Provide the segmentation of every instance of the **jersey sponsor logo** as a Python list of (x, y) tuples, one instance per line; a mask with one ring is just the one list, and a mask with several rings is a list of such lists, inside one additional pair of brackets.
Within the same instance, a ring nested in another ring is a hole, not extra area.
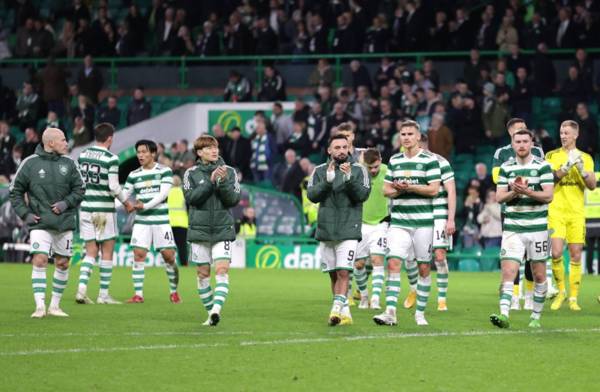
[(158, 192), (160, 191), (160, 188), (156, 186), (154, 187), (149, 186), (151, 185), (147, 185), (148, 187), (140, 190), (139, 193), (141, 195), (149, 193)]
[(67, 166), (63, 165), (59, 165), (59, 173), (64, 176), (68, 173), (68, 169)]
[(42, 179), (46, 177), (46, 173), (44, 169), (40, 169), (38, 173), (40, 178), (42, 178)]

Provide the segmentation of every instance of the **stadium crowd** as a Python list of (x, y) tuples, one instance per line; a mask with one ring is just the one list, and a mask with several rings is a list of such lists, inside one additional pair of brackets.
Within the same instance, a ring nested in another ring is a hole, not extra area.
[[(41, 13), (32, 0), (13, 0), (7, 2), (13, 11), (13, 20), (6, 20), (1, 37), (4, 57), (45, 57), (49, 55), (79, 57), (89, 54), (100, 56), (129, 56), (141, 54), (162, 55), (198, 55), (202, 56), (258, 54), (306, 54), (405, 51), (467, 50), (474, 48), (485, 50), (509, 50), (511, 45), (534, 49), (541, 42), (556, 48), (593, 47), (600, 44), (599, 5), (593, 1), (538, 1), (537, 6), (520, 0), (500, 1), (489, 3), (474, 0), (433, 2), (405, 0), (396, 1), (376, 0), (273, 0), (183, 1), (167, 0), (141, 1), (89, 1), (55, 2)], [(11, 32), (17, 35), (12, 48), (7, 41)]]
[[(562, 105), (558, 120), (575, 119), (581, 127), (578, 148), (594, 156), (598, 150), (598, 122), (588, 107), (596, 98), (600, 80), (585, 49), (577, 50), (566, 75), (558, 75), (547, 49), (599, 46), (598, 2), (543, 2), (532, 10), (517, 1), (497, 2), (469, 11), (477, 2), (437, 2), (433, 7), (417, 1), (221, 1), (183, 2), (155, 0), (143, 13), (135, 2), (122, 1), (128, 12), (123, 20), (114, 19), (105, 0), (92, 7), (85, 1), (75, 0), (70, 8), (56, 9), (42, 18), (28, 0), (13, 3), (16, 46), (8, 49), (18, 58), (50, 56), (50, 61), (16, 92), (0, 84), (0, 181), (8, 182), (21, 160), (34, 152), (42, 130), (49, 126), (65, 128), (72, 147), (90, 143), (95, 124), (107, 121), (118, 128), (121, 115), (115, 95), (100, 101), (105, 83), (91, 56), (170, 55), (306, 54), (441, 50), (470, 50), (470, 56), (454, 85), (442, 86), (434, 61), (427, 58), (419, 68), (384, 56), (373, 74), (358, 59), (343, 65), (352, 73), (352, 85), (334, 86), (334, 70), (326, 58), (318, 61), (306, 81), (315, 98), (309, 101), (296, 99), (292, 113), (286, 113), (279, 102), (287, 99), (286, 82), (274, 63), (266, 65), (261, 85), (253, 86), (249, 79), (232, 68), (222, 100), (239, 102), (254, 100), (272, 102), (272, 114), (256, 111), (254, 134), (247, 136), (240, 129), (224, 130), (217, 124), (210, 130), (218, 139), (224, 161), (239, 170), (243, 182), (266, 182), (301, 199), (303, 180), (323, 157), (329, 136), (338, 124), (352, 122), (356, 129), (355, 146), (379, 148), (385, 163), (398, 150), (397, 129), (404, 119), (415, 119), (428, 135), (430, 150), (450, 159), (452, 153), (472, 153), (479, 144), (499, 146), (507, 143), (505, 123), (512, 116), (532, 120), (532, 97), (560, 96)], [(485, 164), (477, 166), (465, 192), (463, 237), (497, 245), (499, 233), (498, 208)], [(159, 145), (159, 160), (180, 175), (196, 161), (188, 141), (179, 140), (169, 146)], [(153, 110), (141, 86), (132, 92), (126, 116), (127, 126), (149, 119)], [(70, 75), (53, 57), (84, 57), (77, 75)], [(544, 128), (535, 129), (536, 142), (549, 152), (556, 143)], [(506, 50), (506, 56), (491, 60), (480, 56), (480, 50)], [(19, 144), (8, 130), (17, 126), (25, 135)], [(524, 56), (521, 48), (536, 49), (535, 56)]]

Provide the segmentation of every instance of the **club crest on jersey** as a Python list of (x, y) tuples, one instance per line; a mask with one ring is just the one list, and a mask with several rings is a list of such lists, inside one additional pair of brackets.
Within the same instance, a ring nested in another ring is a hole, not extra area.
[(35, 242), (32, 244), (32, 248), (34, 249), (38, 249), (40, 246), (41, 245), (37, 242)]
[(536, 176), (538, 175), (538, 171), (536, 170), (531, 170), (530, 173), (531, 176)]
[(68, 171), (68, 170), (67, 166), (63, 165), (59, 165), (59, 173), (64, 176), (66, 176), (66, 175)]
[(423, 168), (423, 164), (420, 163), (416, 165), (416, 169), (418, 170), (422, 170)]
[(38, 173), (40, 178), (42, 178), (42, 179), (46, 177), (46, 173), (44, 169), (40, 169)]

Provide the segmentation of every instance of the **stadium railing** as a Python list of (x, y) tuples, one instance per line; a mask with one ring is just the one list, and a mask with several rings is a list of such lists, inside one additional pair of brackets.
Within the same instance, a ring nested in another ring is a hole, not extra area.
[[(250, 62), (255, 64), (256, 78), (258, 84), (262, 83), (264, 65), (273, 62), (292, 62), (315, 61), (319, 59), (327, 59), (333, 62), (335, 73), (335, 85), (339, 87), (342, 82), (342, 65), (346, 62), (353, 60), (378, 60), (385, 56), (394, 59), (402, 58), (410, 60), (415, 63), (417, 68), (421, 68), (424, 59), (468, 59), (471, 51), (446, 51), (444, 52), (395, 52), (373, 53), (333, 54), (285, 55), (270, 55), (262, 56), (254, 55), (232, 56), (220, 56), (202, 57), (198, 56), (126, 57), (99, 57), (94, 59), (95, 64), (108, 65), (109, 81), (109, 89), (114, 90), (118, 87), (117, 82), (118, 69), (120, 65), (143, 65), (174, 64), (179, 68), (178, 88), (185, 89), (189, 87), (187, 79), (189, 64)], [(19, 65), (30, 66), (37, 70), (49, 60), (43, 58), (29, 59), (10, 58), (0, 60), (0, 66), (9, 65)], [(549, 49), (548, 54), (553, 58), (561, 56), (574, 54), (577, 48), (569, 49)], [(502, 57), (509, 53), (504, 51), (480, 51), (481, 57)], [(54, 61), (63, 64), (78, 64), (82, 63), (82, 58), (61, 58)], [(595, 54), (600, 53), (600, 48), (586, 48), (587, 54)], [(533, 55), (537, 51), (530, 49), (523, 49), (519, 52), (525, 55)]]

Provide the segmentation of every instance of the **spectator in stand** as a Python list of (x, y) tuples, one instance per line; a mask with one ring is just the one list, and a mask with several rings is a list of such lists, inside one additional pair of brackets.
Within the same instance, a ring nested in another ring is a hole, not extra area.
[[(38, 58), (43, 58), (48, 56), (51, 52), (54, 46), (54, 32), (50, 24), (46, 25), (46, 22), (42, 19), (36, 18), (34, 22), (34, 32), (32, 42), (33, 57)], [(48, 29), (45, 27), (48, 26)]]
[(453, 136), (451, 131), (444, 123), (444, 116), (436, 113), (432, 115), (430, 126), (427, 131), (429, 150), (442, 156), (447, 159), (449, 159), (454, 146)]
[(147, 23), (140, 13), (138, 8), (135, 2), (130, 2), (127, 15), (124, 21), (121, 25), (126, 27), (127, 31), (130, 36), (131, 53), (136, 53), (144, 49), (145, 45), (145, 36), (147, 29)]
[(293, 195), (301, 202), (302, 200), (302, 184), (308, 176), (310, 176), (313, 170), (314, 165), (310, 162), (308, 158), (302, 158), (289, 170), (285, 174), (281, 188), (282, 191)]
[(150, 118), (152, 108), (151, 107), (151, 103), (147, 101), (144, 95), (144, 89), (141, 85), (134, 90), (133, 99), (129, 105), (127, 113), (127, 118), (126, 120), (127, 126), (133, 125)]
[(243, 208), (242, 217), (235, 222), (235, 227), (238, 238), (247, 239), (254, 239), (257, 234), (256, 215), (255, 211), (253, 207), (248, 206), (248, 207)]
[(48, 110), (56, 112), (60, 118), (65, 115), (65, 103), (68, 93), (68, 89), (66, 81), (68, 74), (63, 67), (55, 63), (54, 57), (49, 57), (46, 65), (39, 73), (38, 78), (40, 82), (40, 89), (43, 99), (46, 103)]
[(287, 173), (293, 166), (298, 164), (296, 152), (292, 148), (285, 150), (284, 157), (284, 161), (277, 163), (274, 167), (272, 171), (272, 182), (274, 187), (282, 192), (282, 187), (283, 181)]
[(374, 16), (371, 27), (366, 31), (366, 35), (364, 52), (369, 53), (383, 53), (388, 51), (389, 31), (386, 25), (386, 20), (385, 15), (381, 14)]
[(512, 44), (508, 46), (510, 54), (506, 57), (506, 63), (508, 71), (516, 75), (518, 67), (522, 67), (526, 69), (527, 73), (529, 73), (531, 68), (528, 59), (524, 57), (520, 49), (517, 45)]
[(95, 108), (91, 103), (88, 97), (80, 94), (78, 97), (78, 103), (76, 107), (72, 108), (72, 114), (73, 118), (80, 117), (85, 124), (86, 129), (93, 130), (94, 123), (95, 119)]
[(92, 141), (93, 137), (93, 133), (92, 129), (87, 126), (83, 118), (79, 116), (75, 116), (73, 122), (73, 127), (72, 132), (73, 138), (71, 141), (71, 148), (85, 145)]
[(577, 46), (577, 27), (571, 19), (571, 9), (563, 6), (558, 13), (558, 19), (551, 33), (550, 40), (551, 45), (556, 48), (572, 48)]
[(99, 93), (103, 86), (103, 78), (101, 73), (94, 63), (91, 55), (85, 55), (83, 62), (84, 64), (78, 75), (77, 82), (79, 93), (88, 97), (94, 105), (98, 103)]
[(230, 139), (226, 146), (223, 156), (227, 164), (240, 170), (244, 178), (248, 179), (252, 179), (252, 173), (250, 169), (250, 162), (252, 151), (250, 140), (243, 136), (239, 127), (234, 127), (229, 131), (228, 135)]
[(350, 25), (350, 21), (345, 13), (343, 13), (337, 16), (337, 27), (335, 30), (332, 43), (332, 53), (341, 54), (348, 53), (352, 53), (356, 50), (355, 45), (357, 39), (354, 35), (354, 31)]
[(309, 33), (307, 47), (309, 54), (320, 54), (328, 52), (327, 41), (327, 30), (323, 23), (323, 18), (318, 14), (314, 14), (310, 19), (308, 26), (307, 25)]
[(336, 102), (334, 105), (333, 112), (328, 116), (326, 121), (328, 129), (328, 133), (331, 133), (331, 129), (339, 125), (339, 124), (352, 121), (351, 117), (346, 112), (344, 106), (341, 102)]
[(172, 44), (171, 51), (171, 56), (189, 56), (194, 54), (195, 50), (194, 42), (193, 42), (190, 31), (188, 27), (183, 25), (178, 28), (177, 34)]
[(231, 102), (246, 102), (251, 101), (252, 95), (252, 86), (246, 77), (242, 76), (238, 71), (232, 70), (229, 75), (228, 83), (225, 88), (224, 95), (224, 100)]
[(562, 118), (564, 119), (573, 117), (577, 103), (582, 102), (587, 102), (591, 94), (592, 85), (585, 85), (584, 80), (580, 77), (578, 69), (575, 65), (569, 66), (568, 74), (568, 78), (564, 81), (560, 90), (560, 95), (562, 99), (562, 111), (563, 109)]
[(484, 97), (482, 115), (482, 119), (485, 131), (485, 135), (488, 139), (488, 142), (497, 147), (504, 144), (506, 136), (505, 125), (509, 118), (509, 113), (507, 105), (508, 95), (505, 91), (500, 95), (496, 94), (494, 85), (488, 82), (484, 87)]
[(479, 194), (478, 184), (471, 183), (467, 189), (467, 195), (464, 202), (463, 209), (464, 226), (461, 232), (462, 236), (463, 249), (469, 249), (475, 246), (479, 239), (479, 226), (477, 220), (479, 213), (482, 208), (481, 200)]
[(250, 165), (254, 182), (258, 183), (270, 180), (270, 172), (273, 161), (277, 152), (277, 147), (272, 135), (267, 132), (265, 121), (259, 119), (256, 123), (256, 129), (251, 142), (252, 153)]
[(325, 86), (332, 86), (334, 79), (334, 74), (332, 69), (327, 59), (319, 59), (317, 65), (310, 75), (308, 81), (310, 86), (314, 87)]
[(157, 54), (161, 55), (168, 54), (172, 51), (175, 40), (176, 40), (178, 27), (175, 22), (175, 10), (170, 7), (165, 10), (164, 15), (164, 19), (158, 22), (156, 30), (156, 38), (157, 46), (156, 50)]
[(96, 50), (95, 39), (93, 31), (90, 26), (89, 19), (82, 18), (78, 20), (78, 26), (75, 37), (75, 53), (77, 57), (81, 57), (85, 56), (89, 54), (96, 54)]
[(97, 13), (97, 17), (92, 23), (91, 28), (93, 32), (96, 44), (102, 49), (98, 49), (98, 54), (102, 56), (110, 54), (106, 52), (109, 47), (109, 40), (107, 34), (106, 35), (107, 30), (104, 25), (109, 24), (113, 32), (114, 32), (115, 23), (108, 17), (108, 11), (106, 6), (102, 5), (98, 9)]
[(311, 152), (316, 153), (321, 152), (321, 150), (325, 148), (325, 144), (330, 136), (327, 133), (326, 117), (323, 114), (320, 102), (316, 101), (312, 103), (309, 114), (307, 124), (307, 134), (312, 143), (311, 148)]
[[(376, 92), (379, 93), (381, 87), (387, 85), (388, 81), (394, 77), (394, 73), (396, 66), (389, 57), (383, 57), (380, 65), (376, 71), (374, 78), (375, 80), (375, 84)], [(404, 65), (403, 60), (399, 60), (399, 65)]]
[(298, 157), (306, 157), (310, 154), (311, 144), (306, 131), (306, 124), (302, 121), (297, 121), (293, 123), (293, 132), (289, 137), (286, 143), (283, 145), (281, 150), (288, 149), (293, 149)]
[(219, 155), (224, 158), (225, 155), (225, 151), (227, 151), (230, 140), (223, 129), (220, 123), (215, 123), (212, 128), (212, 134), (218, 142), (219, 150)]
[(286, 92), (285, 82), (282, 77), (273, 65), (266, 65), (264, 69), (264, 75), (262, 84), (258, 93), (258, 100), (270, 102), (277, 101), (284, 101), (287, 99)]
[(429, 28), (429, 44), (428, 46), (430, 51), (443, 51), (447, 49), (449, 38), (449, 33), (447, 19), (447, 15), (444, 11), (440, 10), (436, 12), (434, 25)]
[(246, 26), (241, 21), (241, 17), (238, 11), (234, 11), (229, 17), (229, 23), (224, 26), (224, 35), (223, 37), (225, 48), (227, 55), (242, 55), (251, 53), (252, 47), (252, 37), (250, 32)]
[(75, 26), (73, 22), (69, 20), (65, 20), (62, 30), (54, 47), (53, 54), (59, 57), (67, 57), (71, 58), (75, 56), (76, 45), (75, 40), (76, 34), (75, 30)]
[(552, 94), (556, 86), (556, 73), (554, 65), (548, 54), (548, 49), (546, 44), (542, 42), (543, 43), (538, 44), (535, 56), (533, 62), (533, 87), (535, 96), (546, 97)]
[(50, 128), (56, 128), (63, 129), (63, 127), (58, 116), (55, 112), (51, 111), (48, 111), (47, 116), (45, 120), (39, 130), (40, 135), (45, 129)]
[(258, 17), (255, 23), (254, 36), (256, 42), (255, 53), (258, 55), (273, 55), (278, 53), (278, 36), (269, 25), (265, 17)]
[(107, 106), (101, 106), (98, 110), (97, 119), (97, 123), (102, 123), (106, 122), (112, 124), (117, 130), (120, 122), (121, 115), (121, 111), (117, 106), (117, 98), (111, 95), (107, 99)]
[(25, 129), (25, 137), (21, 144), (23, 152), (22, 157), (24, 159), (33, 154), (36, 148), (40, 142), (40, 138), (34, 127), (29, 127)]
[(35, 32), (34, 27), (34, 22), (32, 18), (28, 18), (23, 26), (20, 26), (17, 31), (16, 37), (15, 56), (21, 58), (33, 57), (33, 41)]
[(500, 51), (508, 51), (510, 45), (518, 45), (519, 41), (519, 36), (517, 31), (513, 24), (512, 18), (508, 16), (504, 16), (501, 25), (498, 30), (496, 37), (496, 43)]
[(488, 65), (480, 59), (480, 52), (476, 49), (471, 49), (470, 54), (470, 59), (465, 65), (463, 72), (464, 79), (466, 82), (470, 90), (474, 92), (478, 91), (478, 82), (482, 69), (489, 69)]
[(74, 0), (72, 6), (67, 8), (66, 15), (67, 19), (77, 22), (83, 19), (88, 21), (91, 20), (91, 15), (88, 7), (83, 0)]
[(16, 106), (18, 123), (21, 129), (24, 130), (29, 127), (35, 127), (39, 118), (39, 97), (34, 91), (32, 83), (28, 82), (24, 82), (22, 92), (17, 99)]
[(492, 178), (488, 173), (486, 164), (480, 162), (475, 165), (475, 177), (470, 178), (468, 184), (477, 184), (479, 195), (482, 200), (485, 199), (488, 190), (495, 188)]
[(429, 59), (426, 59), (423, 64), (422, 75), (423, 73), (424, 78), (430, 81), (435, 87), (439, 89), (440, 85), (440, 78), (438, 73), (434, 65), (433, 60)]
[(501, 247), (502, 233), (501, 206), (496, 201), (496, 193), (493, 189), (486, 192), (486, 201), (481, 211), (477, 216), (477, 222), (481, 225), (480, 230), (480, 239), (484, 249), (493, 248), (497, 248)]
[(217, 32), (214, 31), (214, 24), (210, 21), (205, 21), (203, 25), (203, 32), (199, 34), (196, 42), (196, 55), (203, 57), (210, 56), (215, 56), (220, 55), (220, 38)]
[(292, 121), (301, 121), (307, 123), (310, 109), (308, 105), (306, 105), (302, 99), (302, 98), (299, 97), (295, 100), (294, 105), (294, 109), (292, 115), (291, 114)]
[(547, 29), (546, 22), (539, 11), (536, 11), (532, 16), (531, 21), (528, 23), (523, 36), (524, 39), (523, 46), (528, 49), (536, 49), (540, 43), (545, 42), (548, 34)]
[(484, 50), (497, 50), (496, 42), (498, 31), (497, 27), (494, 22), (493, 17), (493, 13), (487, 9), (481, 14), (481, 24), (477, 32), (476, 40), (475, 40), (477, 49)]
[(16, 143), (15, 138), (10, 133), (10, 129), (9, 124), (5, 121), (0, 121), (0, 161), (4, 161), (4, 159), (10, 155), (13, 147)]
[(595, 158), (598, 151), (598, 145), (599, 131), (596, 118), (589, 113), (588, 107), (585, 102), (579, 102), (576, 107), (576, 115), (574, 119), (579, 125), (579, 134), (577, 138), (576, 143), (578, 149), (589, 154)]
[(3, 80), (0, 74), (0, 120), (12, 121), (16, 116), (16, 97), (14, 91), (3, 84)]
[(351, 60), (350, 66), (352, 77), (352, 85), (353, 91), (357, 92), (358, 86), (365, 86), (370, 94), (372, 93), (372, 85), (370, 76), (366, 67), (357, 60)]
[(11, 150), (0, 162), (0, 176), (4, 175), (7, 179), (12, 180), (12, 176), (16, 173), (17, 169), (22, 161), (23, 157), (23, 147), (20, 145), (14, 145)]
[(276, 143), (282, 152), (283, 151), (283, 147), (288, 141), (293, 132), (293, 124), (292, 120), (290, 116), (284, 113), (282, 104), (280, 102), (276, 102), (273, 104), (272, 111), (271, 122), (275, 136)]
[(579, 47), (576, 52), (576, 57), (572, 65), (576, 67), (578, 70), (579, 77), (581, 78), (585, 86), (593, 86), (593, 81), (594, 69), (593, 62), (589, 59), (585, 50)]
[(455, 10), (455, 18), (452, 24), (449, 28), (451, 37), (450, 42), (450, 48), (458, 50), (468, 50), (472, 48), (474, 43), (474, 38), (473, 29), (467, 13), (463, 8), (460, 7)]
[(529, 123), (532, 115), (532, 103), (533, 93), (532, 88), (527, 76), (527, 71), (525, 67), (519, 67), (516, 72), (517, 78), (515, 85), (511, 93), (512, 109), (513, 117), (516, 117), (524, 119), (526, 123)]

